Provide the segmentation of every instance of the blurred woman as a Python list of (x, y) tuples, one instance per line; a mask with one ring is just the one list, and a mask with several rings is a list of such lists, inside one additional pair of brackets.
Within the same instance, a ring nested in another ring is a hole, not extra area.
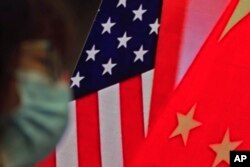
[(0, 2), (0, 76), (1, 80), (0, 85), (0, 128), (1, 132), (0, 141), (0, 163), (0, 167), (26, 167), (34, 164), (40, 160), (52, 150), (60, 138), (66, 126), (68, 111), (68, 103), (70, 99), (70, 92), (68, 88), (65, 63), (69, 55), (72, 42), (71, 39), (71, 30), (69, 17), (66, 10), (58, 1), (42, 0), (9, 0)]

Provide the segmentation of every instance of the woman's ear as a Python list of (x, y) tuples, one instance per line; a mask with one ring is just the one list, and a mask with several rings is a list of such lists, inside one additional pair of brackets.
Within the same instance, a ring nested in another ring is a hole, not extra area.
[(50, 47), (50, 42), (48, 40), (42, 39), (38, 39), (36, 40), (27, 40), (22, 42), (20, 46), (20, 51), (23, 56), (32, 57), (38, 59), (47, 59), (48, 53), (47, 53)]

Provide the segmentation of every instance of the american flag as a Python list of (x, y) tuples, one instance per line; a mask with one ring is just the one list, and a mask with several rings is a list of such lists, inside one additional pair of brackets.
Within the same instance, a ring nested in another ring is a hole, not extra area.
[(40, 167), (107, 167), (121, 167), (126, 166), (133, 156), (137, 148), (146, 136), (149, 126), (159, 114), (161, 106), (165, 104), (169, 94), (179, 82), (190, 64), (226, 6), (230, 0), (188, 0), (164, 0), (162, 5), (162, 0), (103, 0), (98, 12), (87, 40), (71, 80), (71, 87), (74, 92), (74, 99), (71, 103), (70, 122), (68, 129), (62, 141), (50, 158), (38, 165)]
[(72, 78), (71, 77), (72, 82), (71, 86), (74, 90), (74, 94), (76, 99), (84, 96), (90, 93), (95, 92), (107, 87), (118, 83), (124, 80), (147, 71), (153, 69), (154, 65), (156, 45), (160, 18), (161, 0), (156, 0), (152, 1), (147, 0), (141, 1), (127, 2), (124, 0), (110, 0), (108, 1), (104, 1), (101, 6), (95, 19), (94, 24), (87, 41), (84, 47), (80, 58)]
[[(150, 70), (154, 67), (157, 38), (159, 30), (160, 23), (161, 0), (141, 0), (139, 1), (113, 0), (104, 1), (100, 7), (87, 41), (84, 47), (80, 58), (72, 78), (72, 82), (71, 87), (73, 88), (75, 97), (77, 101), (79, 117), (81, 117), (80, 112), (89, 112), (95, 113), (98, 118), (95, 123), (91, 122), (88, 126), (97, 128), (83, 127), (80, 133), (91, 133), (87, 136), (82, 138), (84, 143), (81, 148), (86, 149), (85, 144), (92, 144), (89, 151), (79, 155), (91, 166), (101, 166), (122, 166), (129, 160), (135, 149), (144, 138), (144, 124), (146, 128), (148, 126), (144, 123), (142, 97), (142, 88), (141, 84), (143, 81), (139, 75)], [(82, 104), (91, 100), (93, 96), (98, 96), (96, 101), (91, 106)], [(94, 106), (98, 106), (96, 111), (87, 111)], [(94, 92), (97, 92), (84, 99), (78, 99)], [(84, 115), (85, 119), (89, 119), (89, 113)], [(128, 81), (124, 81), (137, 75), (138, 76)], [(95, 143), (90, 143), (91, 138), (95, 140)], [(148, 92), (152, 89), (146, 88)], [(93, 147), (96, 149), (94, 153)], [(95, 133), (91, 135), (95, 130)]]

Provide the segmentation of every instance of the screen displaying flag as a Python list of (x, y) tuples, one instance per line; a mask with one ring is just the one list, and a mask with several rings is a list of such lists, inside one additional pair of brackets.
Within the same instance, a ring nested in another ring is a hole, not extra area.
[(150, 124), (153, 124), (173, 89), (178, 84), (186, 70), (217, 21), (229, 0), (209, 0), (164, 0), (150, 0), (103, 0), (86, 43), (83, 49), (76, 68), (71, 80), (71, 87), (74, 91), (75, 99), (71, 102), (70, 123), (66, 134), (54, 153), (46, 160), (37, 166), (41, 167), (110, 167), (119, 167), (128, 166), (138, 147), (147, 134)]

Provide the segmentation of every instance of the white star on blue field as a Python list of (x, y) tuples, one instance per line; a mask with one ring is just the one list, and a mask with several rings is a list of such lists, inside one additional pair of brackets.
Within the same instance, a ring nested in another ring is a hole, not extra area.
[(103, 0), (101, 6), (94, 22), (88, 38), (81, 54), (80, 58), (73, 75), (71, 86), (74, 92), (75, 99), (90, 93), (94, 92), (125, 80), (134, 76), (139, 75), (154, 68), (156, 48), (158, 35), (160, 24), (160, 19), (162, 0)]

